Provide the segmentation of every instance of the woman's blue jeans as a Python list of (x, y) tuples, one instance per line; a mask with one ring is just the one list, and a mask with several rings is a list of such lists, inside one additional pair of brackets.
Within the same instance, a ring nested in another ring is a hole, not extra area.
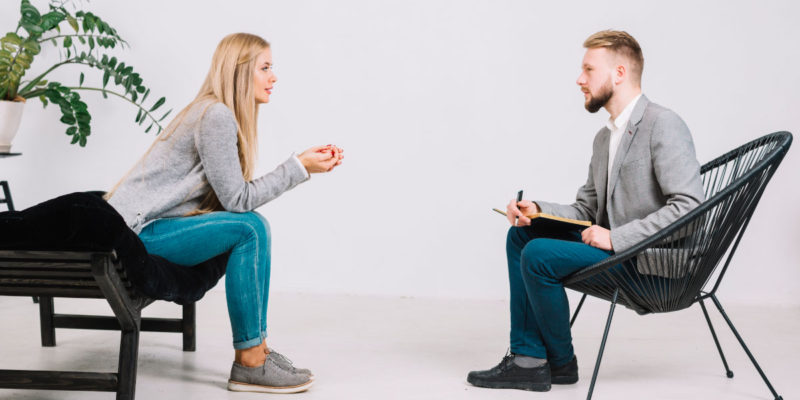
[(224, 253), (231, 252), (227, 265), (225, 282), (228, 310), (233, 336), (234, 349), (244, 349), (261, 344), (266, 337), (267, 323), (266, 319), (270, 276), (270, 231), (268, 222), (257, 212), (237, 213), (221, 211), (196, 216), (159, 219), (147, 225), (139, 235), (148, 252), (162, 257), (179, 265), (192, 266)]
[(589, 266), (610, 256), (613, 252), (602, 250), (582, 243), (580, 233), (576, 231), (551, 231), (529, 226), (527, 227), (511, 227), (508, 233), (506, 245), (510, 286), (510, 306), (511, 318), (510, 349), (512, 353), (546, 359), (553, 365), (560, 366), (570, 362), (574, 354), (569, 322), (570, 316), (568, 300), (561, 280), (572, 273)]

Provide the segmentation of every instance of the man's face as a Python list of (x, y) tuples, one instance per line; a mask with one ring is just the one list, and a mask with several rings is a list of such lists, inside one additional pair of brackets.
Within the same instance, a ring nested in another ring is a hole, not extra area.
[(614, 70), (613, 65), (614, 55), (605, 48), (591, 48), (586, 51), (582, 64), (582, 71), (576, 82), (580, 86), (585, 98), (585, 107), (589, 112), (594, 113), (604, 106), (610, 100), (614, 93), (613, 74)]

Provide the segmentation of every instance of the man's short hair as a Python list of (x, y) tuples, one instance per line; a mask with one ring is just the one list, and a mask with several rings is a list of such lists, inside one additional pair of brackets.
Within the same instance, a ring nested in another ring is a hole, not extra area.
[(641, 79), (643, 68), (644, 60), (641, 48), (638, 43), (631, 35), (624, 31), (605, 30), (593, 34), (584, 41), (583, 46), (588, 49), (595, 48), (605, 48), (627, 58), (630, 62), (631, 70), (629, 71), (634, 82), (641, 86)]

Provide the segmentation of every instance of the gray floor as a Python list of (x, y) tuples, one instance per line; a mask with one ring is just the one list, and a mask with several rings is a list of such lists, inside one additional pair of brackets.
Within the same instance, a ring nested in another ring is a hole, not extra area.
[[(271, 299), (269, 344), (290, 357), (298, 366), (311, 368), (317, 377), (315, 385), (306, 393), (294, 395), (271, 395), (228, 392), (225, 387), (232, 356), (224, 293), (213, 291), (198, 304), (198, 350), (193, 353), (182, 353), (179, 334), (143, 333), (140, 344), (137, 399), (255, 399), (259, 398), (326, 399), (585, 399), (609, 303), (588, 300), (573, 330), (576, 352), (580, 362), (580, 383), (556, 388), (545, 394), (508, 390), (499, 391), (471, 387), (464, 381), (468, 370), (489, 368), (498, 362), (507, 348), (507, 302), (495, 301), (394, 298), (276, 293)], [(772, 399), (770, 393), (715, 310), (711, 313), (735, 378), (727, 379), (699, 307), (677, 313), (641, 317), (625, 309), (617, 308), (594, 399)], [(58, 330), (56, 348), (40, 348), (37, 309), (29, 298), (0, 297), (0, 310), (2, 354), (0, 369), (54, 369), (115, 371), (119, 336), (114, 332)], [(724, 304), (728, 312), (780, 394), (786, 399), (800, 398), (797, 363), (800, 358), (800, 308)], [(0, 399), (114, 399), (111, 393), (0, 390)], [(103, 301), (57, 299), (56, 312), (91, 312), (109, 314)], [(151, 316), (179, 316), (179, 308), (171, 303), (158, 302), (144, 311)]]

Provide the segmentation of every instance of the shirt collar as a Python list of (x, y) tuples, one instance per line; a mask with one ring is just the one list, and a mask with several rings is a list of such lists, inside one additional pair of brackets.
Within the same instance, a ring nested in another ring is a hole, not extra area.
[(628, 104), (618, 116), (616, 119), (609, 118), (606, 124), (607, 128), (612, 132), (627, 124), (629, 119), (636, 104), (643, 94), (641, 93), (628, 103)]

